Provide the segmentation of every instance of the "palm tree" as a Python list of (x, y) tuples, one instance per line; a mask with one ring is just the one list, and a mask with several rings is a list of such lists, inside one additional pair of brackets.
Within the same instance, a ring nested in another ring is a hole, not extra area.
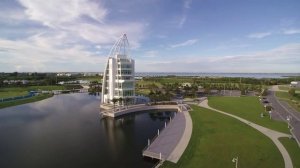
[(113, 105), (114, 109), (113, 107), (115, 113), (115, 105), (118, 100), (119, 99), (113, 98), (112, 100), (114, 107)]
[(117, 100), (119, 101), (119, 105), (123, 105), (123, 98), (121, 97)]
[(130, 98), (129, 97), (125, 97), (125, 102), (126, 108), (128, 108), (128, 104), (130, 100)]

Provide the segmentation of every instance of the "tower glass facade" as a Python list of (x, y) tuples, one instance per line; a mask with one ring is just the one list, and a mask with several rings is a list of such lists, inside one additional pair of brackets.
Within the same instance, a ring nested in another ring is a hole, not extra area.
[(124, 101), (127, 97), (128, 98), (133, 101), (135, 97), (135, 78), (134, 80), (135, 72), (135, 61), (129, 57), (129, 45), (126, 34), (125, 34), (116, 42), (111, 51), (107, 62), (105, 68), (103, 76), (102, 92), (101, 103), (114, 103), (111, 101), (115, 98), (116, 99), (123, 98)]

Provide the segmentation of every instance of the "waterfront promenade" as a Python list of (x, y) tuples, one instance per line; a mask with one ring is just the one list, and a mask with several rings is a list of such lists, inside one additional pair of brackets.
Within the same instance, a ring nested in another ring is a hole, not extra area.
[(179, 111), (181, 110), (179, 106), (177, 105), (153, 105), (137, 104), (139, 105), (122, 106), (118, 106), (114, 108), (112, 107), (107, 108), (109, 109), (103, 109), (102, 107), (100, 112), (102, 116), (107, 117), (118, 117), (120, 116), (129, 114), (143, 111), (152, 110), (172, 110)]
[(142, 155), (148, 157), (155, 158), (163, 161), (166, 160), (170, 161), (174, 163), (177, 163), (187, 146), (191, 137), (192, 131), (192, 121), (190, 116), (189, 113), (185, 107), (182, 108), (182, 112), (178, 112), (176, 115), (170, 122), (165, 129), (164, 128), (151, 144), (144, 149)]

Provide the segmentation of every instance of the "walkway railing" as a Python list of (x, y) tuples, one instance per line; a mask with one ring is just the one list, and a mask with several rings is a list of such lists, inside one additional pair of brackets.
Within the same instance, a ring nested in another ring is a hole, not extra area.
[[(159, 136), (172, 121), (173, 120), (171, 116), (169, 119), (169, 122), (165, 122), (165, 126), (160, 130), (159, 128), (157, 133), (153, 138), (149, 139), (148, 138), (148, 143), (146, 147), (144, 147), (144, 149), (142, 151), (143, 156), (147, 156), (153, 158), (160, 159), (158, 160), (163, 161), (167, 159), (164, 155), (160, 153), (156, 153), (148, 151), (147, 150), (151, 145)], [(173, 118), (176, 117), (176, 113), (175, 111)]]

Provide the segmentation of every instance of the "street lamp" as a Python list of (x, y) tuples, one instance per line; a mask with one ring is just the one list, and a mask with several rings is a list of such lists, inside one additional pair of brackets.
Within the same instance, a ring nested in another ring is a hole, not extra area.
[(292, 118), (290, 115), (287, 116), (288, 128), (290, 128), (290, 122)]
[(232, 162), (235, 163), (235, 168), (238, 168), (238, 157), (234, 158), (233, 157)]
[(265, 112), (268, 110), (266, 109), (267, 105), (264, 105), (265, 108)]

